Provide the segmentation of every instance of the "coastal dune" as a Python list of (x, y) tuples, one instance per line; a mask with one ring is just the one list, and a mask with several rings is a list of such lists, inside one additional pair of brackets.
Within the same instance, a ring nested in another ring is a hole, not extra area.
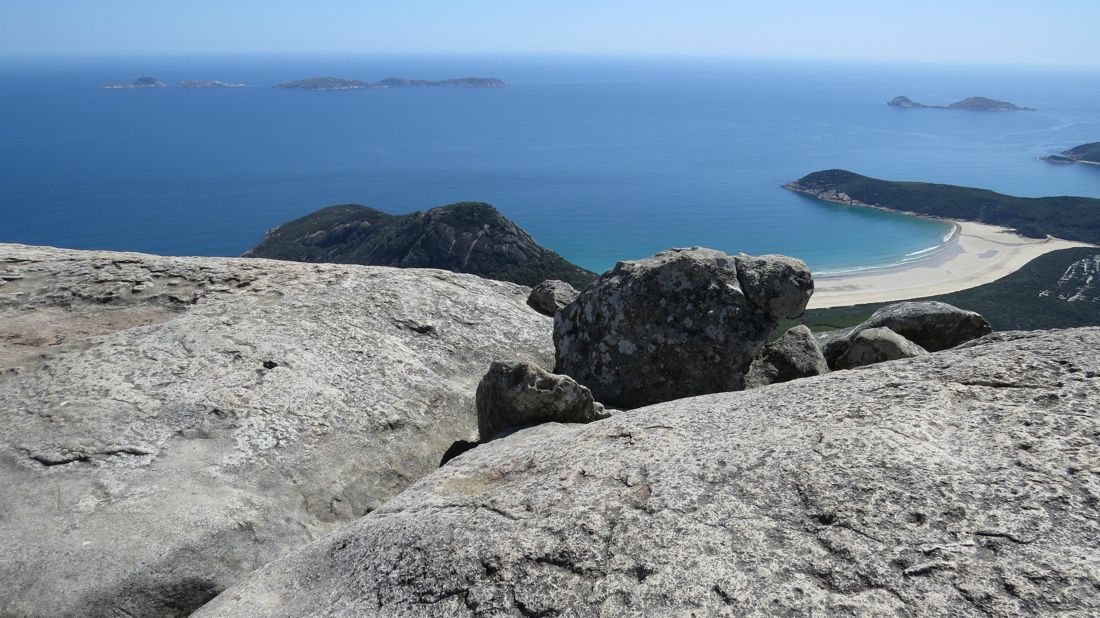
[(813, 309), (913, 299), (955, 292), (990, 283), (1014, 272), (1041, 255), (1061, 249), (1095, 246), (1088, 243), (1064, 240), (1052, 237), (1040, 239), (1022, 237), (1003, 227), (964, 221), (955, 221), (956, 231), (941, 249), (925, 259), (888, 267), (841, 273), (815, 273), (815, 292), (807, 308)]

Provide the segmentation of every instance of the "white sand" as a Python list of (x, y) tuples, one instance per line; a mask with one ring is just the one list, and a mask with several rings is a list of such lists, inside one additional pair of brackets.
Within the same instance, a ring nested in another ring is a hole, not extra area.
[(1019, 236), (1003, 228), (971, 222), (956, 222), (959, 231), (940, 252), (924, 260), (893, 267), (832, 275), (815, 273), (815, 290), (808, 308), (821, 308), (912, 299), (954, 292), (989, 283), (1016, 271), (1035, 258), (1049, 252), (1066, 248), (1094, 246), (1086, 243), (1056, 239), (1030, 239)]

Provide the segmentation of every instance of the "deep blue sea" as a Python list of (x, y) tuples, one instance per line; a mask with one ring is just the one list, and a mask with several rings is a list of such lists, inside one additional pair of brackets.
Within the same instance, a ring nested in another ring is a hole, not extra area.
[[(891, 263), (941, 242), (946, 230), (941, 223), (823, 203), (780, 189), (780, 185), (815, 170), (838, 167), (878, 177), (964, 184), (1020, 195), (1100, 195), (1100, 167), (1046, 165), (1036, 157), (1100, 138), (1100, 73), (1012, 67), (989, 69), (794, 62), (581, 58), (316, 57), (0, 59), (0, 241), (194, 255), (236, 255), (258, 242), (265, 230), (326, 205), (357, 202), (398, 214), (464, 200), (488, 201), (566, 258), (596, 271), (673, 246), (699, 245), (751, 253), (776, 252), (799, 256), (819, 271)], [(504, 90), (430, 89), (306, 92), (270, 88), (276, 82), (327, 75), (374, 81), (389, 76), (434, 79), (469, 76), (500, 77), (511, 85)], [(1039, 108), (1035, 113), (986, 113), (893, 109), (883, 103), (900, 93), (927, 103), (947, 103), (974, 94)], [(249, 88), (229, 90), (102, 90), (101, 83), (146, 75), (164, 80), (209, 79), (244, 82)]]

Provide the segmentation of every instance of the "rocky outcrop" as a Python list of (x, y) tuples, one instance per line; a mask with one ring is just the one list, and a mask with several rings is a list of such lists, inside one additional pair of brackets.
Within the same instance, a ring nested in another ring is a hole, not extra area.
[(247, 252), (244, 256), (311, 262), (363, 264), (400, 267), (437, 268), (532, 286), (549, 279), (559, 279), (581, 288), (596, 278), (595, 274), (570, 263), (559, 255), (539, 245), (530, 235), (488, 204), (465, 202), (405, 215), (391, 215), (368, 207), (355, 205), (335, 206), (323, 209), (269, 231), (261, 243)]
[(198, 612), (200, 618), (251, 616), (638, 616), (843, 615), (872, 616), (1094, 615), (1100, 612), (1100, 491), (1097, 487), (1100, 419), (1100, 328), (996, 334), (938, 354), (752, 390), (668, 402), (579, 427), (541, 425), (479, 447), (425, 478), (380, 509), (253, 574)]
[(928, 353), (925, 349), (886, 327), (877, 327), (864, 329), (853, 335), (848, 337), (845, 352), (835, 360), (835, 368), (839, 370), (859, 368), (878, 363), (923, 355)]
[(960, 309), (949, 304), (936, 301), (918, 301), (891, 304), (877, 310), (864, 322), (850, 329), (831, 332), (821, 337), (823, 350), (830, 367), (837, 369), (838, 359), (844, 356), (853, 339), (865, 330), (885, 327), (926, 350), (933, 352), (948, 349), (990, 333), (992, 329), (988, 321), (975, 312)]
[(1096, 254), (1077, 261), (1070, 265), (1062, 276), (1052, 289), (1041, 291), (1039, 296), (1049, 296), (1070, 302), (1100, 302), (1100, 254)]
[(310, 264), (244, 259), (180, 258), (0, 245), (0, 466), (3, 512), (0, 516), (0, 616), (184, 616), (248, 572), (344, 523), (366, 514), (436, 466), (453, 441), (476, 437), (475, 388), (493, 358), (513, 358), (543, 364), (552, 363), (551, 321), (527, 308), (525, 287), (442, 271)]
[(761, 349), (780, 318), (800, 316), (812, 293), (813, 282), (804, 263), (780, 256), (730, 256), (718, 251), (696, 247), (691, 249), (672, 249), (642, 260), (621, 262), (582, 292), (577, 299), (554, 315), (554, 330), (557, 364), (555, 372), (569, 375), (590, 389), (597, 400), (617, 408), (631, 408), (688, 396), (741, 389), (751, 359)]
[(579, 293), (574, 287), (564, 281), (556, 280), (547, 280), (535, 286), (528, 297), (527, 304), (539, 312), (551, 317), (560, 309), (575, 300)]
[(549, 422), (564, 423), (586, 423), (608, 417), (600, 403), (594, 401), (591, 392), (568, 376), (552, 374), (531, 363), (519, 362), (494, 362), (477, 387), (476, 398), (480, 442), (484, 443), (518, 429)]
[(818, 341), (808, 327), (800, 325), (790, 329), (776, 341), (767, 344), (753, 360), (745, 379), (745, 388), (753, 388), (828, 373), (829, 368)]

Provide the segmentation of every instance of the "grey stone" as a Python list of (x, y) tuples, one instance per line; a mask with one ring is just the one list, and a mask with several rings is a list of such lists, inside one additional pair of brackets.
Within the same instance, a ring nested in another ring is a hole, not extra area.
[(575, 300), (579, 293), (572, 285), (560, 280), (546, 280), (535, 286), (528, 297), (527, 304), (539, 312), (551, 317), (560, 309)]
[(248, 572), (372, 510), (436, 466), (453, 441), (476, 438), (475, 387), (494, 357), (552, 363), (551, 321), (526, 307), (526, 287), (436, 270), (309, 264), (253, 259), (180, 258), (0, 245), (0, 269), (12, 275), (0, 290), (0, 578), (0, 616), (184, 616)]
[(779, 339), (766, 345), (754, 359), (745, 378), (745, 388), (754, 388), (770, 384), (786, 382), (791, 380), (821, 375), (830, 371), (817, 340), (809, 328), (803, 325), (799, 325), (790, 329)]
[(198, 612), (200, 618), (262, 616), (811, 616), (1090, 616), (1100, 614), (1100, 444), (1100, 328), (995, 334), (955, 350), (763, 388), (667, 402), (583, 426), (542, 425), (478, 447), (422, 480), (369, 515), (257, 571)]
[(891, 304), (877, 310), (867, 320), (853, 328), (834, 331), (817, 335), (830, 368), (836, 369), (838, 359), (844, 355), (854, 336), (866, 329), (886, 327), (930, 352), (945, 350), (993, 332), (990, 324), (978, 313), (960, 309), (949, 304), (936, 301), (915, 301)]
[(480, 441), (484, 443), (494, 439), (503, 433), (530, 426), (549, 422), (572, 423), (587, 423), (607, 417), (601, 404), (594, 401), (591, 392), (568, 376), (552, 374), (531, 363), (519, 362), (493, 362), (489, 370), (477, 387), (476, 400)]
[(805, 263), (798, 259), (780, 255), (751, 256), (744, 254), (739, 254), (736, 261), (738, 278), (745, 295), (756, 305), (772, 316), (778, 318), (796, 318), (803, 314), (813, 290), (813, 282), (811, 274)]
[(934, 301), (922, 301), (920, 302), (905, 302), (892, 304), (875, 311), (869, 319), (856, 327), (852, 334), (871, 328), (886, 327), (931, 352), (942, 351), (993, 332), (990, 324), (978, 313), (961, 309), (946, 303)]
[(801, 312), (812, 293), (812, 280), (804, 263), (780, 257), (729, 256), (719, 251), (695, 247), (691, 249), (672, 249), (642, 260), (621, 262), (582, 292), (575, 301), (555, 314), (554, 335), (557, 363), (555, 372), (569, 375), (590, 389), (597, 400), (616, 408), (631, 408), (688, 396), (741, 389), (751, 358), (761, 349), (780, 318)]
[(856, 334), (849, 338), (844, 354), (837, 358), (835, 365), (835, 369), (852, 369), (878, 363), (923, 355), (928, 353), (925, 349), (885, 327), (862, 329)]

